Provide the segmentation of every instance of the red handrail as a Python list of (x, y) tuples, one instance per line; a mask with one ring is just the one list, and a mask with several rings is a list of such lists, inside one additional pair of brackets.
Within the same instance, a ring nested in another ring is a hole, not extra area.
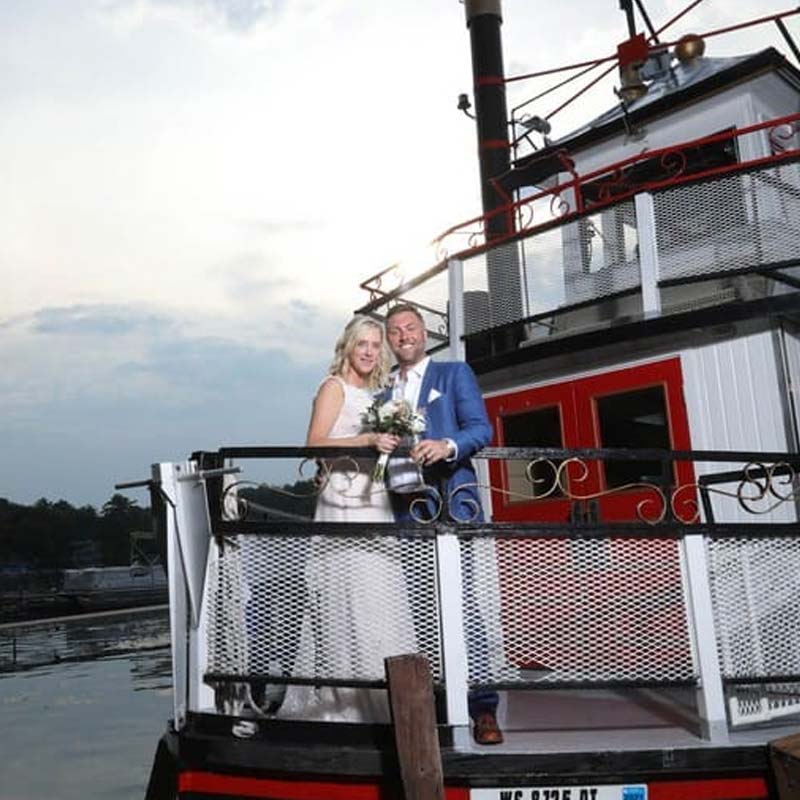
[[(800, 148), (791, 148), (749, 161), (727, 165), (685, 175), (680, 173), (661, 179), (637, 184), (628, 190), (592, 203), (589, 209), (585, 208), (581, 187), (604, 175), (622, 176), (624, 169), (634, 164), (678, 154), (685, 150), (791, 124), (800, 130), (800, 112), (733, 130), (709, 135), (654, 150), (645, 150), (581, 175), (575, 170), (574, 165), (566, 152), (561, 154), (563, 170), (571, 174), (571, 178), (526, 198), (500, 207), (487, 214), (478, 215), (448, 228), (430, 242), (430, 246), (437, 254), (437, 262), (426, 267), (428, 277), (445, 268), (448, 258), (466, 259), (504, 242), (526, 238), (541, 230), (564, 222), (590, 210), (594, 211), (619, 202), (640, 192), (664, 188), (702, 179), (751, 169), (783, 161), (800, 155)], [(523, 208), (545, 198), (551, 198), (551, 204), (569, 190), (573, 190), (577, 207), (535, 225), (530, 225), (487, 242), (485, 238), (486, 222), (497, 214), (516, 214)], [(380, 279), (399, 265), (393, 264), (360, 283), (361, 288), (384, 297), (390, 293), (380, 290)], [(481, 242), (459, 250), (451, 254), (444, 245), (448, 238), (456, 235), (483, 238)]]

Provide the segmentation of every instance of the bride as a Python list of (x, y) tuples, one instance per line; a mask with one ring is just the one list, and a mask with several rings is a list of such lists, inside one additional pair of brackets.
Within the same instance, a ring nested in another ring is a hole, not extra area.
[[(313, 538), (305, 573), (306, 587), (305, 607), (293, 675), (300, 678), (383, 680), (385, 656), (416, 652), (417, 646), (397, 539), (386, 537), (322, 535)], [(378, 452), (389, 453), (399, 444), (397, 436), (363, 430), (362, 415), (388, 378), (389, 358), (383, 327), (369, 318), (356, 317), (346, 326), (336, 345), (332, 364), (315, 397), (307, 437), (307, 446), (374, 447)], [(376, 460), (344, 457), (327, 463), (327, 481), (317, 500), (315, 522), (360, 523), (385, 523), (395, 521), (386, 487), (372, 482), (371, 475)], [(352, 722), (389, 722), (388, 694), (383, 689), (291, 685), (277, 717)]]

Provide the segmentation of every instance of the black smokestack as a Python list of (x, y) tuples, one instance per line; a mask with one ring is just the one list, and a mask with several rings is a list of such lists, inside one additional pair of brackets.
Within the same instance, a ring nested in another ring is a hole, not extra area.
[[(508, 132), (506, 94), (501, 35), (502, 16), (500, 0), (464, 0), (467, 26), (470, 34), (474, 93), (483, 212), (486, 216), (486, 240), (490, 241), (515, 232), (514, 213), (498, 210), (509, 204), (509, 198), (495, 188), (494, 181), (510, 171), (510, 148)], [(519, 260), (515, 244), (511, 243), (505, 247), (496, 248), (487, 255), (487, 272), (489, 295), (489, 315), (492, 326), (503, 325), (521, 320), (523, 315)], [(520, 325), (507, 336), (493, 342), (493, 351), (515, 346), (521, 338)]]
[[(510, 148), (508, 136), (506, 94), (502, 52), (501, 29), (502, 21), (500, 0), (464, 0), (471, 45), (475, 108), (477, 128), (483, 210), (486, 215), (508, 203), (492, 184), (492, 180), (508, 172), (510, 165)], [(491, 238), (511, 232), (513, 228), (513, 221), (509, 221), (506, 214), (498, 214), (490, 219), (490, 228), (487, 232)]]

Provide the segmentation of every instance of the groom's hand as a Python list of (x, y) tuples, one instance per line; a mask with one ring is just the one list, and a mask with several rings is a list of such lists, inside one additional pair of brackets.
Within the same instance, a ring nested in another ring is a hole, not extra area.
[(422, 465), (428, 466), (444, 460), (451, 456), (451, 443), (447, 440), (438, 440), (426, 439), (419, 442), (411, 451), (411, 456), (418, 463)]

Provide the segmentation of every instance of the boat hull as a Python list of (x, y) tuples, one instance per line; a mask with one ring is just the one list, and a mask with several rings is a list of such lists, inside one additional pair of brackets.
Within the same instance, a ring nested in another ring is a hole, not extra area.
[[(182, 732), (168, 731), (160, 742), (146, 800), (178, 797), (185, 800), (261, 798), (265, 800), (398, 800), (404, 796), (390, 727), (314, 723), (268, 723), (246, 738), (230, 734), (232, 718), (192, 714)], [(600, 800), (605, 797), (618, 797), (624, 800), (767, 800), (776, 796), (770, 771), (769, 747), (766, 743), (714, 747), (706, 745), (679, 749), (653, 748), (625, 751), (605, 749), (600, 735), (593, 748), (554, 752), (516, 751), (495, 752), (490, 748), (458, 749), (451, 744), (451, 731), (440, 728), (446, 800)]]

